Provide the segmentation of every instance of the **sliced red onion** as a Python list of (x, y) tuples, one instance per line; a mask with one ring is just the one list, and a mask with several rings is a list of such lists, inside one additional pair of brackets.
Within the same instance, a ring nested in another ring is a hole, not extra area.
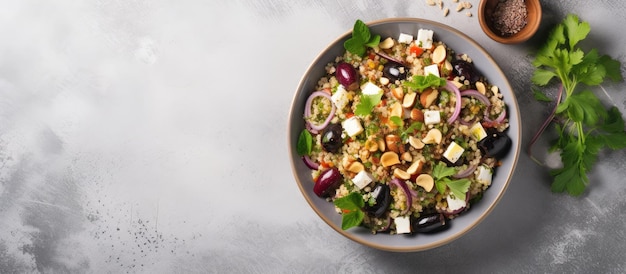
[(504, 120), (506, 117), (506, 109), (503, 109), (501, 113), (499, 115), (495, 120), (491, 120), (489, 117), (489, 108), (485, 110), (485, 113), (484, 120), (489, 123), (497, 124), (501, 124)]
[(315, 91), (306, 100), (304, 113), (305, 119), (309, 118), (311, 115), (311, 107), (313, 99), (317, 97), (324, 97), (331, 101), (331, 112), (322, 124), (317, 125), (308, 120), (307, 119), (307, 123), (312, 130), (320, 131), (326, 127), (330, 122), (336, 112), (336, 108), (331, 99), (331, 95), (323, 91)]
[(468, 167), (468, 168), (462, 171), (460, 171), (456, 174), (452, 176), (455, 178), (464, 178), (468, 177), (476, 170), (477, 166), (478, 165), (473, 164), (469, 166)]
[(469, 127), (473, 126), (479, 119), (476, 118), (469, 121), (467, 121), (461, 118), (457, 119), (459, 120), (460, 124), (465, 125)]
[(490, 106), (491, 104), (489, 100), (486, 96), (475, 90), (465, 90), (461, 92), (460, 91), (461, 96), (468, 96), (473, 97), (477, 99), (487, 106)]
[(449, 90), (454, 92), (456, 98), (455, 107), (453, 114), (448, 118), (447, 123), (451, 124), (456, 120), (458, 119), (461, 109), (461, 94), (458, 88), (451, 81), (447, 81), (446, 88)]
[(400, 60), (390, 56), (385, 53), (381, 51), (375, 53), (381, 57), (393, 62), (395, 62), (399, 64), (404, 65), (404, 62)]
[(310, 133), (315, 134), (319, 134), (320, 131), (318, 130), (314, 130), (316, 129), (311, 128), (310, 123), (306, 122), (308, 123), (305, 123), (305, 127)]
[(393, 178), (390, 182), (390, 184), (394, 185), (397, 187), (402, 189), (406, 197), (406, 209), (401, 212), (402, 215), (406, 214), (410, 209), (412, 205), (412, 197), (410, 189), (408, 187), (405, 182), (397, 178)]
[(307, 167), (308, 167), (312, 170), (318, 170), (319, 168), (319, 164), (313, 161), (308, 155), (304, 155), (303, 157), (302, 155), (302, 159)]

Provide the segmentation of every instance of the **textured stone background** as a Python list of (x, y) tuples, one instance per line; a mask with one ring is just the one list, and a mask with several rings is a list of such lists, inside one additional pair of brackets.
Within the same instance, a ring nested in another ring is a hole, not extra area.
[[(447, 17), (421, 0), (403, 1), (253, 0), (179, 1), (154, 0), (39, 1), (27, 0), (0, 3), (0, 209), (0, 273), (213, 273), (272, 272), (311, 273), (519, 272), (618, 273), (626, 271), (626, 186), (623, 182), (626, 151), (604, 153), (593, 173), (590, 191), (579, 199), (550, 193), (548, 173), (523, 154), (510, 187), (498, 207), (478, 227), (453, 243), (425, 252), (404, 254), (388, 253), (361, 246), (337, 234), (315, 215), (299, 192), (292, 176), (285, 142), (287, 117), (294, 89), (309, 63), (328, 43), (351, 28), (357, 18), (367, 21), (391, 17), (418, 17), (444, 22), (470, 35), (491, 53), (510, 79), (522, 110), (524, 147), (548, 112), (548, 106), (533, 100), (530, 83), (532, 51), (544, 39), (548, 29), (570, 12), (577, 13), (593, 27), (589, 43), (626, 64), (626, 39), (623, 34), (626, 6), (623, 1), (543, 1), (544, 19), (538, 35), (523, 45), (507, 46), (490, 41), (479, 29), (477, 15), (478, 0), (471, 0), (474, 18), (452, 11)], [(626, 112), (625, 82), (595, 90), (607, 102)], [(537, 149), (539, 157), (546, 145), (544, 141)], [(452, 0), (443, 0), (451, 8)]]

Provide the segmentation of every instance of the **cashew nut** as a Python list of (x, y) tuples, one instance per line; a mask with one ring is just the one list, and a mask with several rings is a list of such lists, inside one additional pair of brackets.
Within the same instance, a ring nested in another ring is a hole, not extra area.
[(420, 174), (416, 179), (415, 183), (423, 188), (428, 192), (429, 192), (433, 189), (434, 185), (434, 180), (432, 176), (428, 174)]
[(398, 168), (396, 168), (393, 173), (394, 176), (400, 179), (406, 180), (410, 179), (411, 175), (404, 171)]
[(435, 128), (434, 128), (430, 130), (429, 131), (426, 136), (422, 139), (422, 142), (425, 144), (440, 144), (442, 140), (442, 134), (440, 130)]
[(419, 173), (422, 171), (424, 163), (422, 160), (417, 160), (411, 164), (407, 170), (407, 173), (414, 175)]
[(383, 153), (380, 159), (380, 161), (383, 167), (387, 167), (401, 163), (400, 162), (399, 157), (397, 153), (390, 151)]
[(347, 169), (349, 171), (355, 173), (359, 173), (359, 172), (364, 170), (364, 165), (361, 163), (357, 161), (358, 162), (353, 162), (352, 165), (351, 163)]
[(409, 136), (409, 144), (416, 149), (422, 149), (425, 145), (421, 140), (412, 136)]

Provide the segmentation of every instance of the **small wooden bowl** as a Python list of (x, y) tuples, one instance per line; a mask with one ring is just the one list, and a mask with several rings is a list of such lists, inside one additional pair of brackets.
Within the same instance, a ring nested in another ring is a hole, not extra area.
[(541, 5), (539, 0), (525, 0), (527, 12), (527, 24), (518, 32), (509, 36), (504, 36), (493, 26), (492, 15), (497, 5), (502, 0), (481, 0), (479, 4), (478, 11), (479, 23), (484, 33), (492, 39), (500, 43), (509, 44), (514, 44), (524, 42), (533, 36), (536, 32), (540, 24), (542, 13)]

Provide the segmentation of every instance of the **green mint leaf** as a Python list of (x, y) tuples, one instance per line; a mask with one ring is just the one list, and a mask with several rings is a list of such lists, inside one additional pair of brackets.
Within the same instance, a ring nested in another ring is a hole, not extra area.
[(363, 42), (358, 39), (354, 37), (352, 37), (344, 42), (344, 48), (348, 51), (356, 55), (362, 56), (366, 53), (366, 48), (363, 44)]
[(366, 42), (370, 41), (371, 35), (370, 31), (368, 27), (364, 22), (360, 20), (356, 20), (356, 21), (353, 27), (353, 38), (355, 38), (363, 44), (368, 43)]
[(370, 40), (366, 43), (365, 42), (365, 46), (372, 48), (376, 47), (380, 43), (380, 39), (381, 39), (380, 35), (373, 35)]
[(389, 118), (396, 126), (401, 127), (403, 126), (403, 121), (400, 117), (396, 116), (392, 116)]
[(380, 35), (374, 35), (372, 36), (368, 27), (363, 21), (357, 20), (353, 26), (352, 37), (344, 42), (344, 47), (347, 51), (359, 56), (363, 56), (367, 51), (367, 47), (374, 48), (379, 44), (380, 40)]
[(304, 129), (300, 134), (297, 142), (296, 149), (297, 154), (301, 156), (305, 155), (309, 155), (311, 153), (313, 140), (312, 136), (308, 130)]
[(569, 44), (569, 49), (574, 49), (574, 48), (578, 42), (586, 38), (591, 29), (589, 24), (586, 22), (580, 22), (579, 18), (575, 15), (569, 14), (565, 19), (563, 23), (565, 27), (565, 29)]
[(361, 224), (363, 220), (365, 215), (363, 211), (357, 210), (359, 211), (352, 211), (345, 213), (342, 214), (342, 230), (346, 230), (353, 227), (357, 226)]
[(553, 100), (546, 95), (544, 93), (537, 89), (533, 89), (533, 94), (536, 100), (546, 102), (552, 102)]
[(458, 199), (464, 199), (466, 196), (466, 194), (469, 189), (471, 182), (470, 180), (466, 179), (460, 179), (458, 180), (452, 180), (448, 182), (447, 183), (448, 188), (449, 188), (454, 196)]
[(335, 206), (343, 210), (345, 210), (342, 214), (342, 229), (346, 230), (352, 227), (360, 225), (365, 215), (362, 209), (365, 203), (362, 195), (357, 192), (353, 192), (343, 197), (339, 198), (334, 201)]
[(533, 83), (540, 86), (544, 86), (548, 84), (551, 79), (557, 76), (558, 75), (554, 72), (549, 70), (543, 69), (536, 69), (533, 73), (533, 75), (531, 79)]
[(404, 85), (414, 90), (418, 90), (421, 92), (428, 88), (442, 87), (446, 85), (446, 80), (437, 76), (432, 74), (428, 74), (427, 76), (419, 75), (414, 75), (411, 81), (405, 81)]
[(351, 192), (351, 193), (343, 197), (339, 198), (334, 201), (335, 206), (336, 206), (341, 209), (352, 211), (360, 211), (364, 204), (363, 196), (357, 192)]
[(360, 116), (367, 116), (371, 114), (374, 107), (378, 105), (381, 101), (383, 93), (381, 91), (380, 93), (373, 95), (360, 94), (360, 101), (358, 105), (357, 105), (354, 114)]

